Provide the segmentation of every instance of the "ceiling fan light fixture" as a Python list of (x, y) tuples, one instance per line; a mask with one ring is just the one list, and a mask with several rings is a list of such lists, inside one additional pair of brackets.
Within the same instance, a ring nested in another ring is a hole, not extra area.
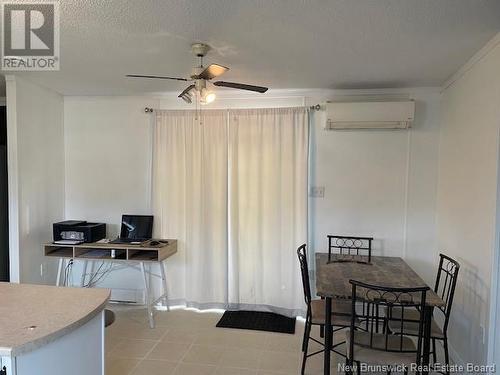
[(213, 102), (216, 98), (216, 94), (212, 92), (211, 92), (207, 94), (205, 98), (205, 102), (208, 104)]
[(187, 103), (189, 104), (192, 103), (192, 96), (190, 92), (186, 92), (178, 96), (182, 99)]
[(209, 104), (213, 102), (216, 98), (216, 94), (212, 91), (204, 89), (203, 89), (200, 96), (200, 103), (206, 105), (204, 104)]
[(185, 101), (185, 102), (189, 104), (193, 102), (192, 101), (190, 95), (184, 95), (179, 97)]

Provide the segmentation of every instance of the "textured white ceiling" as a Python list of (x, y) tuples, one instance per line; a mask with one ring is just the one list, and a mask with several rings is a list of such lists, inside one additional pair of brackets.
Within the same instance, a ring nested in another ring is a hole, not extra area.
[(21, 73), (38, 83), (70, 95), (95, 94), (135, 94), (180, 90), (186, 85), (181, 82), (142, 80), (123, 78), (126, 73), (187, 76), (195, 61), (188, 46), (195, 41), (209, 42), (214, 48), (206, 62), (217, 62), (232, 69), (223, 76), (224, 80), (264, 85), (274, 88), (360, 88), (440, 85), (500, 30), (500, 0), (204, 0), (61, 0), (61, 71)]

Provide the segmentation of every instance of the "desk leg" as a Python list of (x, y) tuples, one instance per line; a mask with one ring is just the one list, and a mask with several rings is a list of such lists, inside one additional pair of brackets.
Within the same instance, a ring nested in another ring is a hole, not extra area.
[(161, 273), (163, 290), (164, 300), (165, 303), (167, 308), (167, 311), (170, 311), (170, 307), (168, 295), (168, 288), (166, 276), (166, 266), (164, 261), (160, 261), (160, 269)]
[(332, 299), (328, 297), (325, 300), (325, 323), (324, 334), (325, 338), (324, 343), (325, 347), (324, 348), (324, 375), (330, 375), (330, 349), (332, 345), (332, 336), (331, 313), (331, 307)]
[(423, 351), (422, 364), (424, 371), (422, 371), (422, 375), (426, 375), (429, 373), (427, 370), (430, 360), (431, 335), (431, 329), (433, 310), (433, 306), (426, 306), (424, 313), (424, 328), (423, 347)]
[(88, 261), (86, 260), (83, 261), (82, 270), (82, 274), (81, 279), (80, 286), (83, 287), (85, 286), (85, 282), (87, 270), (87, 267)]
[(60, 286), (61, 276), (63, 267), (64, 259), (65, 258), (59, 258), (58, 263), (58, 268), (56, 282), (56, 286)]
[(145, 265), (144, 262), (140, 262), (141, 270), (143, 278), (145, 290), (145, 297), (149, 322), (150, 328), (154, 328), (155, 326), (152, 308), (151, 303), (149, 286), (148, 281), (148, 277), (145, 269)]

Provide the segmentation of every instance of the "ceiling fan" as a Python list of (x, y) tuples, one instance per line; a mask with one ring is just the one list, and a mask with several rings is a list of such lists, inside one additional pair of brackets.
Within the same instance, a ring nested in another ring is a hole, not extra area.
[[(216, 96), (214, 92), (207, 89), (207, 83), (226, 72), (229, 68), (216, 64), (211, 64), (205, 67), (203, 65), (203, 58), (211, 48), (207, 44), (199, 43), (191, 44), (191, 50), (196, 56), (200, 58), (200, 64), (192, 69), (190, 78), (183, 78), (162, 76), (150, 75), (144, 75), (130, 74), (125, 76), (129, 77), (140, 78), (162, 79), (193, 82), (177, 96), (188, 103), (192, 103), (193, 98), (199, 98), (200, 104), (207, 104), (213, 102)], [(222, 81), (210, 82), (216, 86), (251, 91), (261, 93), (265, 93), (268, 89), (267, 87), (257, 86), (239, 83)]]

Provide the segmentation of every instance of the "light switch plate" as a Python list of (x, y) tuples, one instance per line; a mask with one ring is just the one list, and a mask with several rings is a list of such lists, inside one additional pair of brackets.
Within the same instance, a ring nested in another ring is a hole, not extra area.
[(324, 198), (325, 188), (324, 186), (311, 186), (310, 189), (309, 196), (313, 198)]

